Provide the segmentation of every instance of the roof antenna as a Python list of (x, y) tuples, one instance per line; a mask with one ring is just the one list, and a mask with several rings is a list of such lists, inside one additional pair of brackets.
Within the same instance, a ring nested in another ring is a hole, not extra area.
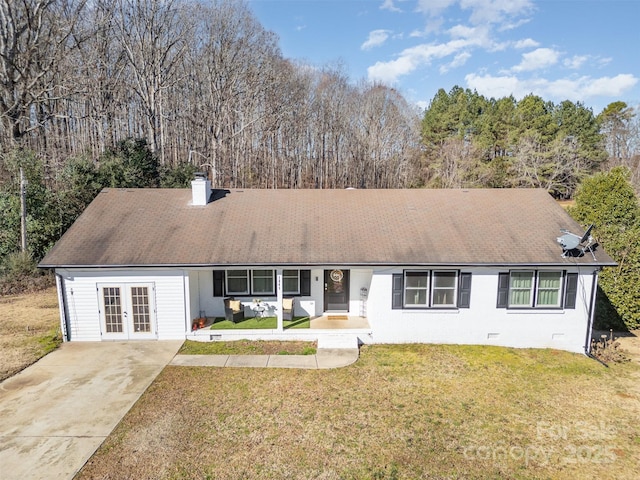
[(584, 255), (587, 250), (590, 252), (594, 260), (596, 259), (593, 249), (594, 244), (594, 240), (590, 233), (595, 225), (591, 224), (585, 232), (581, 236), (564, 229), (559, 230), (564, 234), (557, 238), (557, 242), (561, 245), (563, 250), (562, 257), (565, 258), (568, 256), (574, 256), (576, 251), (580, 252), (580, 256)]

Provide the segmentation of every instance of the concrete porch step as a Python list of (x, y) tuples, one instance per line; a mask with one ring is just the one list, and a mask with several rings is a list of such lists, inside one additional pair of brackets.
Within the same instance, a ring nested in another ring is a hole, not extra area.
[(318, 350), (325, 349), (358, 349), (358, 336), (351, 334), (328, 334), (318, 336)]

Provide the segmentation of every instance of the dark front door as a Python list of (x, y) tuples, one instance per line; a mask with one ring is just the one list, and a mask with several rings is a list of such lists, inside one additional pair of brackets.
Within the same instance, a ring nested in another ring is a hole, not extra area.
[(334, 269), (332, 270), (325, 270), (324, 275), (325, 286), (324, 305), (324, 311), (348, 311), (349, 307), (349, 270)]

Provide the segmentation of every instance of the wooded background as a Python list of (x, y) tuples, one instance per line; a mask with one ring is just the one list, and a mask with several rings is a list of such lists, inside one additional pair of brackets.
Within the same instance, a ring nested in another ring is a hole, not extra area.
[(439, 90), (425, 111), (411, 104), (395, 88), (348, 78), (342, 65), (310, 65), (283, 57), (275, 34), (265, 29), (242, 0), (0, 0), (0, 265), (9, 270), (20, 245), (19, 169), (26, 174), (29, 254), (39, 260), (103, 187), (186, 187), (196, 169), (206, 171), (216, 187), (232, 188), (419, 188), (530, 187), (547, 189), (557, 199), (572, 199), (581, 183), (595, 174), (623, 166), (626, 172), (615, 177), (637, 189), (640, 184), (640, 123), (637, 109), (619, 100), (597, 114), (580, 102), (563, 101), (559, 105), (534, 95), (493, 99), (460, 87)]

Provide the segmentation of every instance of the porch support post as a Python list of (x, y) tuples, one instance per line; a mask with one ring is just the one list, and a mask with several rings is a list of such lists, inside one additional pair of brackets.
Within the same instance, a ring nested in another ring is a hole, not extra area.
[(277, 304), (277, 332), (283, 332), (283, 304), (282, 306), (283, 298), (283, 268), (278, 268), (276, 272), (276, 282)]

